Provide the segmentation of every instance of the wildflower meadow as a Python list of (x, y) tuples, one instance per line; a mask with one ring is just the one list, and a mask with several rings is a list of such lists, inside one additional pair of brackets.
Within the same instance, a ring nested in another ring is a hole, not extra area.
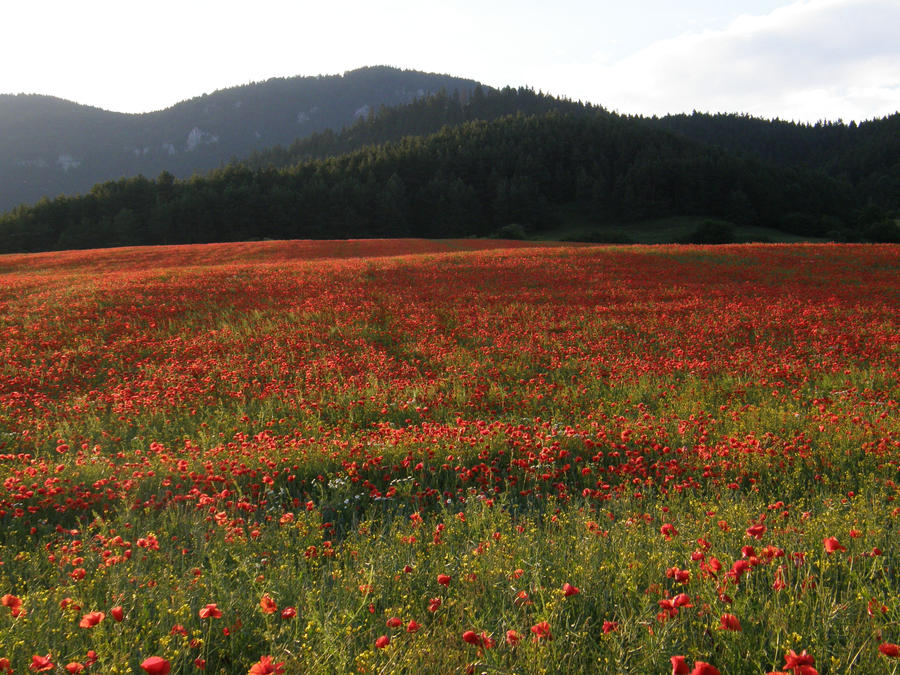
[(575, 673), (691, 674), (900, 672), (900, 484), (900, 245), (575, 246), (483, 241), (263, 242), (0, 256), (0, 673)]

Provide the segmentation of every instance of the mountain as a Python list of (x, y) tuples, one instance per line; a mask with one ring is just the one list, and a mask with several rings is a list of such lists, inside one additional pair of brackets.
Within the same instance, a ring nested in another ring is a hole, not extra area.
[(206, 94), (160, 111), (137, 115), (111, 112), (50, 97), (34, 95), (0, 95), (0, 212), (45, 197), (86, 192), (96, 183), (138, 175), (155, 176), (165, 170), (180, 178), (218, 167), (237, 157), (244, 157), (260, 149), (289, 144), (302, 137), (329, 129), (339, 130), (383, 107), (409, 102), (443, 90), (459, 93), (464, 98), (479, 84), (473, 80), (384, 67), (370, 67), (332, 76), (278, 78)]
[(835, 178), (848, 181), (856, 188), (860, 201), (891, 209), (900, 209), (900, 113), (859, 123), (821, 122), (814, 124), (800, 124), (778, 120), (768, 120), (733, 114), (705, 114), (696, 112), (690, 115), (672, 115), (656, 118), (638, 118), (653, 128), (666, 130), (696, 141), (721, 148), (731, 153), (754, 157), (780, 166), (822, 171)]
[(699, 226), (688, 238), (698, 241), (728, 241), (730, 228), (771, 228), (791, 235), (854, 241), (900, 241), (895, 219), (900, 213), (893, 131), (897, 116), (858, 125), (801, 125), (736, 116), (675, 116), (651, 119), (617, 115), (595, 106), (551, 97), (528, 89), (488, 89), (478, 86), (465, 93), (438, 93), (392, 107), (383, 106), (340, 131), (325, 130), (285, 145), (258, 151), (204, 175), (181, 181), (165, 171), (155, 179), (136, 177), (100, 183), (80, 197), (61, 197), (0, 215), (0, 252), (168, 243), (193, 243), (259, 238), (325, 238), (391, 236), (455, 237), (552, 232), (557, 226), (584, 225), (589, 236), (629, 241), (629, 224), (686, 216)]
[[(486, 236), (517, 224), (533, 231), (553, 226), (562, 209), (575, 210), (595, 224), (684, 215), (709, 217), (744, 225), (765, 225), (802, 235), (822, 235), (848, 227), (857, 206), (851, 185), (821, 172), (782, 166), (737, 154), (589, 106), (551, 99), (527, 90), (477, 91), (465, 102), (442, 94), (386, 112), (337, 134), (325, 133), (294, 145), (295, 151), (323, 156), (280, 168), (272, 166), (280, 153), (261, 154), (249, 166), (238, 163), (182, 182), (165, 173), (155, 180), (135, 178), (97, 185), (83, 197), (57, 199), (29, 208), (20, 208), (0, 219), (0, 251), (159, 243), (193, 243), (254, 238), (431, 237)], [(407, 118), (409, 123), (440, 127), (439, 132), (372, 144), (341, 153), (358, 139), (376, 139), (381, 125)], [(470, 120), (476, 108), (497, 113), (507, 109), (515, 113), (487, 120)], [(454, 125), (441, 123), (448, 118), (464, 120)], [(537, 114), (524, 114), (523, 108), (537, 109)]]
[(571, 115), (589, 115), (606, 112), (600, 107), (555, 97), (526, 88), (493, 90), (476, 87), (468, 97), (445, 91), (404, 104), (379, 109), (375, 115), (359, 119), (352, 125), (336, 133), (329, 130), (296, 140), (288, 147), (277, 146), (253, 153), (238, 163), (253, 168), (286, 168), (308, 160), (338, 156), (367, 146), (399, 141), (406, 137), (434, 134), (446, 126), (454, 126), (478, 120), (489, 121), (510, 115), (541, 115), (553, 112)]
[(719, 113), (715, 114), (695, 112), (689, 115), (681, 114), (639, 119), (649, 125), (677, 133), (698, 141), (719, 146), (735, 152), (753, 154), (763, 159), (784, 165), (821, 166), (833, 172), (846, 163), (848, 153), (859, 153), (861, 145), (882, 145), (884, 157), (893, 157), (894, 162), (900, 159), (900, 113), (857, 123), (823, 122), (808, 124), (758, 118), (747, 115)]

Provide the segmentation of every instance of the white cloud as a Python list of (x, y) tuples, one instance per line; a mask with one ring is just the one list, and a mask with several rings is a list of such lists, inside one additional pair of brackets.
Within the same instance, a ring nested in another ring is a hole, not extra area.
[[(610, 64), (575, 65), (567, 70), (565, 85), (553, 84), (552, 90), (593, 101), (616, 111), (661, 114), (695, 110), (749, 113), (760, 116), (807, 121), (842, 118), (859, 120), (890, 114), (900, 109), (900, 43), (896, 32), (900, 22), (899, 0), (806, 0), (788, 5), (763, 16), (740, 16), (723, 29), (684, 34), (657, 42), (625, 58)], [(558, 80), (547, 70), (544, 77)]]

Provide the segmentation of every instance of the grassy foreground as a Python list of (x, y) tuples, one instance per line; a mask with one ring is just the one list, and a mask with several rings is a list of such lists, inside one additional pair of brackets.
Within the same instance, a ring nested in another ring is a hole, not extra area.
[(876, 673), (897, 671), (900, 637), (898, 460), (900, 456), (900, 246), (508, 247), (506, 242), (275, 242), (0, 257), (0, 673), (467, 673)]

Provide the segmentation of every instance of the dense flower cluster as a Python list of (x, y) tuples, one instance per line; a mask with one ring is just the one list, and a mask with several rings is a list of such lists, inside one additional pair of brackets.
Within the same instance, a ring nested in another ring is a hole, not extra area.
[(256, 243), (0, 257), (0, 672), (339, 672), (560, 671), (658, 673), (779, 672), (874, 672), (900, 657), (895, 613), (900, 449), (900, 248), (895, 246), (565, 247), (492, 249), (491, 242), (260, 242)]

